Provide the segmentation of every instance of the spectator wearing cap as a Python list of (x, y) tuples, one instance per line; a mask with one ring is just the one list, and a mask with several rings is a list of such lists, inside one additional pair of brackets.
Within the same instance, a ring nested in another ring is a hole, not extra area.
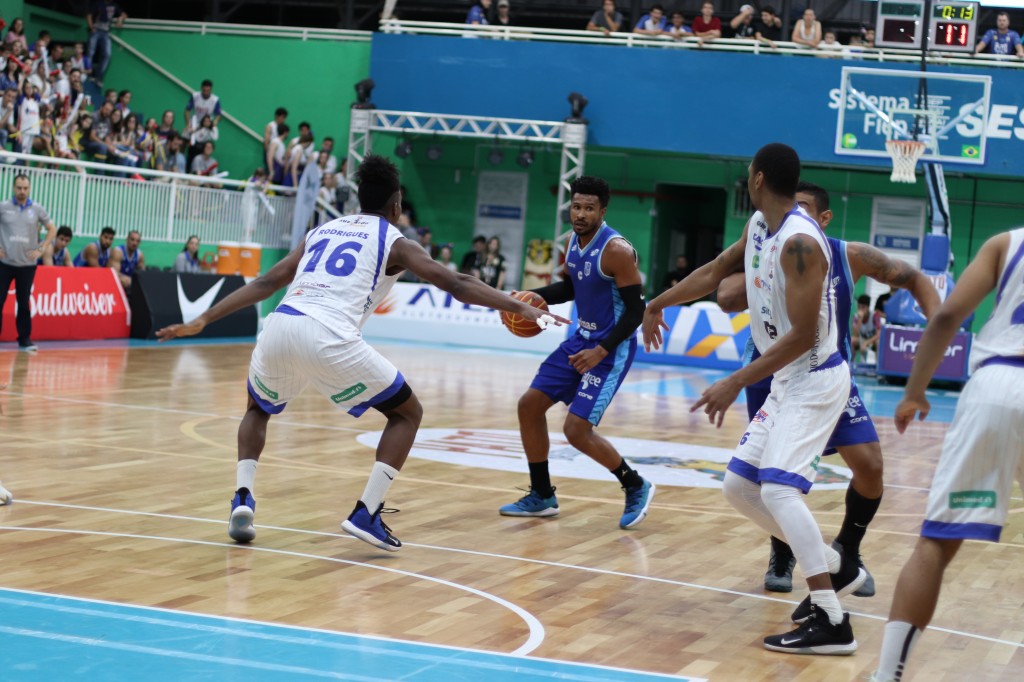
[(708, 0), (702, 4), (701, 14), (694, 19), (691, 27), (695, 36), (706, 39), (720, 38), (722, 36), (721, 23), (720, 19), (714, 16), (714, 4)]
[(816, 20), (814, 10), (808, 7), (804, 12), (802, 19), (795, 24), (791, 36), (791, 41), (798, 44), (799, 47), (812, 49), (816, 49), (822, 40), (822, 30), (821, 23)]
[(756, 32), (753, 22), (754, 12), (754, 7), (749, 4), (744, 4), (740, 9), (739, 13), (729, 22), (732, 37), (738, 39), (754, 39)]
[(648, 13), (642, 16), (634, 28), (633, 33), (654, 36), (659, 36), (665, 33), (667, 28), (667, 20), (662, 5), (656, 4), (651, 7)]
[(775, 41), (782, 41), (782, 23), (781, 18), (777, 16), (774, 7), (767, 5), (761, 9), (760, 21), (755, 24), (755, 38), (760, 41), (767, 43), (771, 47), (775, 48)]
[(606, 36), (614, 32), (618, 32), (623, 22), (623, 16), (616, 8), (615, 0), (603, 0), (602, 9), (595, 11), (588, 23), (586, 29), (589, 31), (598, 31), (603, 32)]
[(491, 0), (477, 0), (477, 3), (471, 7), (467, 15), (465, 23), (473, 25), (488, 25), (487, 12), (491, 5)]
[(497, 26), (509, 26), (513, 25), (510, 16), (510, 5), (509, 0), (498, 0), (497, 5), (497, 12), (494, 18), (493, 24)]

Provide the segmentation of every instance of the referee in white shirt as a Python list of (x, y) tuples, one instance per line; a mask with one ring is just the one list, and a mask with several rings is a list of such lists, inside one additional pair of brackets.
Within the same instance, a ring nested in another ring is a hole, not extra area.
[[(11, 282), (15, 284), (17, 306), (16, 325), (18, 336), (19, 350), (34, 352), (38, 348), (31, 342), (31, 312), (30, 295), (35, 274), (37, 261), (45, 249), (55, 239), (56, 227), (43, 207), (29, 199), (30, 181), (26, 175), (20, 174), (14, 179), (12, 200), (0, 204), (0, 312), (5, 304)], [(45, 226), (47, 232), (43, 243), (39, 242), (40, 226)]]

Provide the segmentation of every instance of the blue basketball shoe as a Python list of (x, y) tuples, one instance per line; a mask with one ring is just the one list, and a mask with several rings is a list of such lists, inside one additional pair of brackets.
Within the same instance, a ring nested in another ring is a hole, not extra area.
[(231, 504), (228, 533), (233, 540), (240, 543), (247, 543), (253, 541), (255, 537), (255, 531), (253, 523), (255, 508), (255, 501), (249, 490), (243, 487), (236, 492)]
[(528, 493), (517, 501), (503, 506), (499, 508), (499, 513), (504, 516), (527, 517), (549, 517), (558, 515), (560, 510), (554, 492), (555, 488), (552, 488), (552, 496), (545, 498), (531, 488)]
[(360, 499), (347, 520), (342, 522), (341, 527), (351, 535), (378, 548), (393, 552), (398, 551), (403, 544), (391, 534), (391, 530), (380, 518), (382, 512), (395, 512), (395, 509), (384, 510), (382, 502), (374, 514), (370, 514), (364, 503)]
[(620, 521), (620, 528), (627, 529), (635, 527), (646, 517), (650, 504), (654, 497), (656, 489), (654, 484), (644, 480), (642, 485), (631, 490), (625, 488), (625, 509)]

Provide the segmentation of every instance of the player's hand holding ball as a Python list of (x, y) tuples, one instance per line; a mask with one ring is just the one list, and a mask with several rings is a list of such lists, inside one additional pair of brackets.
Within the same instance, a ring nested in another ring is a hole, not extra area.
[(569, 324), (570, 321), (558, 316), (550, 314), (546, 301), (539, 295), (530, 291), (514, 292), (510, 295), (521, 303), (517, 312), (501, 311), (500, 315), (502, 321), (508, 330), (514, 335), (525, 338), (535, 336), (548, 326), (552, 324), (556, 325)]

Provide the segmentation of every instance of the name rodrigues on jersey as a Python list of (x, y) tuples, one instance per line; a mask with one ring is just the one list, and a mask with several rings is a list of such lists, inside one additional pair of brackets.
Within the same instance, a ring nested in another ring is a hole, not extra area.
[(328, 235), (334, 235), (344, 237), (349, 237), (361, 239), (369, 239), (369, 234), (365, 232), (356, 232), (331, 228), (320, 228), (317, 234)]

